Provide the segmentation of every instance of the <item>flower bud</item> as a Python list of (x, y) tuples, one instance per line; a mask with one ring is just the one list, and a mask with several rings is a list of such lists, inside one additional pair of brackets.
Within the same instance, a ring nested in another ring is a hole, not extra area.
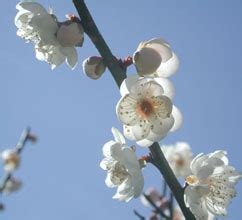
[(83, 65), (83, 70), (86, 75), (92, 79), (96, 79), (95, 80), (101, 77), (101, 75), (105, 72), (106, 66), (103, 61), (103, 58), (95, 56), (93, 56), (84, 60)]
[(1, 154), (2, 159), (4, 163), (4, 170), (7, 172), (12, 172), (17, 169), (20, 163), (20, 159), (19, 155), (16, 150), (8, 149), (6, 150), (4, 150)]
[(148, 41), (142, 42), (139, 45), (133, 56), (133, 62), (136, 67), (137, 71), (140, 76), (157, 77), (165, 77), (165, 78), (170, 76), (176, 72), (179, 66), (179, 61), (177, 57), (173, 51), (171, 49), (169, 44), (163, 40), (159, 38), (155, 38)]

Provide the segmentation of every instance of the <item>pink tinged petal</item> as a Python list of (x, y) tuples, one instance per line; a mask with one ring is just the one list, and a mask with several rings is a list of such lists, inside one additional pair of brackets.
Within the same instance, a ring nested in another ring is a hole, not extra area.
[(134, 95), (129, 94), (121, 98), (121, 99), (118, 103), (116, 108), (116, 112), (119, 120), (126, 125), (135, 125), (138, 121), (139, 120), (136, 111), (137, 102), (136, 97), (132, 96)]
[(112, 126), (112, 130), (111, 130), (114, 137), (115, 141), (121, 144), (125, 144), (125, 140), (123, 136), (117, 128), (113, 127)]
[(181, 112), (177, 107), (173, 105), (172, 112), (173, 113), (171, 113), (174, 118), (174, 124), (170, 131), (173, 132), (174, 132), (181, 128), (181, 127), (183, 123), (183, 116)]
[(75, 47), (62, 47), (61, 49), (62, 53), (66, 56), (66, 62), (68, 65), (72, 70), (76, 67), (78, 58), (78, 55), (76, 50)]
[(160, 85), (161, 85), (164, 91), (163, 95), (169, 97), (170, 99), (174, 99), (173, 98), (175, 94), (175, 89), (173, 84), (169, 79), (163, 78), (154, 78), (155, 81)]
[(128, 77), (122, 82), (122, 83), (120, 87), (120, 90), (121, 96), (124, 96), (130, 93), (131, 89), (132, 86), (137, 82), (140, 77), (137, 75), (133, 75)]
[(158, 68), (156, 72), (157, 76), (167, 78), (171, 76), (176, 73), (179, 67), (179, 60), (175, 53), (173, 53), (171, 58), (167, 61), (166, 62), (161, 64), (159, 68)]
[(33, 2), (21, 2), (17, 4), (16, 7), (17, 10), (24, 10), (29, 11), (35, 14), (47, 13), (46, 9), (41, 5), (39, 3)]

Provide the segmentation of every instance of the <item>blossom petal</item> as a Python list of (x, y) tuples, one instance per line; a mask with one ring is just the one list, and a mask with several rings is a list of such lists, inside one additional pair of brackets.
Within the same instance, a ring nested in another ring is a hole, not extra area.
[(158, 68), (156, 72), (159, 77), (163, 77), (165, 78), (169, 77), (174, 74), (178, 70), (179, 66), (179, 60), (175, 53), (173, 53), (171, 58), (166, 62), (161, 64), (159, 68)]
[(170, 132), (174, 132), (181, 128), (181, 127), (183, 123), (183, 116), (180, 110), (179, 110), (174, 104), (172, 108), (172, 113), (171, 113), (174, 118), (174, 123), (172, 128), (171, 128)]
[(125, 140), (123, 136), (117, 128), (113, 127), (112, 126), (112, 131), (115, 141), (121, 144), (125, 144)]
[(135, 81), (136, 83), (140, 77), (141, 76), (135, 75), (131, 75), (133, 76), (128, 76), (122, 83), (120, 87), (120, 90), (121, 96), (124, 96), (130, 93), (132, 85), (134, 85)]
[(118, 103), (116, 108), (116, 112), (118, 117), (121, 122), (127, 125), (133, 125), (137, 123), (138, 119), (138, 117), (136, 111), (137, 100), (136, 99), (133, 95), (129, 94), (121, 98), (121, 99)]
[(76, 51), (75, 47), (62, 47), (61, 49), (62, 53), (66, 56), (66, 62), (71, 69), (74, 69), (76, 66), (78, 59), (77, 51)]

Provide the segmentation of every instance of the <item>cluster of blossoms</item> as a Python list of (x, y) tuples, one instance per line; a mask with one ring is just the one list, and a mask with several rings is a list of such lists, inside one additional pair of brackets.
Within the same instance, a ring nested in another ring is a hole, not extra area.
[[(14, 192), (17, 192), (22, 186), (22, 181), (12, 176), (13, 172), (19, 167), (20, 163), (20, 158), (19, 154), (16, 149), (7, 149), (1, 152), (0, 153), (0, 157), (3, 163), (3, 168), (7, 176), (8, 174), (9, 176), (10, 177), (6, 179), (6, 182), (2, 183), (0, 187), (0, 193), (2, 193), (4, 195), (8, 195)], [(4, 206), (1, 202), (0, 204), (0, 210), (2, 211), (4, 210)]]
[(19, 12), (17, 14), (15, 18), (15, 24), (18, 29), (17, 35), (24, 39), (28, 42), (33, 42), (35, 46), (36, 58), (39, 60), (44, 61), (50, 64), (52, 69), (53, 69), (61, 64), (65, 61), (72, 69), (76, 66), (78, 60), (77, 55), (76, 47), (81, 47), (83, 43), (84, 39), (83, 33), (84, 32), (79, 20), (76, 16), (67, 15), (68, 20), (61, 22), (58, 21), (56, 16), (55, 16), (50, 9), (49, 13), (44, 7), (39, 4), (35, 2), (20, 2), (16, 7)]
[[(112, 198), (127, 202), (141, 195), (144, 184), (142, 170), (147, 162), (145, 158), (138, 159), (135, 154), (135, 147), (130, 147), (126, 144), (125, 137), (142, 147), (149, 147), (154, 143), (160, 141), (170, 133), (175, 131), (181, 127), (183, 120), (181, 112), (173, 103), (175, 91), (173, 84), (168, 78), (178, 70), (179, 64), (178, 58), (167, 42), (160, 38), (155, 38), (147, 41), (141, 42), (131, 58), (131, 63), (135, 65), (137, 73), (126, 78), (122, 83), (120, 87), (121, 98), (116, 107), (116, 113), (119, 120), (123, 125), (123, 134), (116, 129), (112, 128), (114, 139), (106, 143), (103, 147), (103, 159), (100, 164), (101, 168), (108, 172), (105, 182), (108, 187), (117, 187), (117, 192)], [(184, 202), (198, 220), (211, 219), (215, 216), (226, 216), (226, 209), (231, 200), (236, 194), (234, 186), (241, 179), (242, 175), (229, 165), (225, 151), (218, 151), (208, 154), (200, 154), (194, 158), (189, 145), (183, 142), (179, 142), (172, 146), (160, 146), (172, 170), (177, 178), (183, 177), (186, 183), (184, 195)], [(80, 20), (74, 16), (69, 16), (67, 21), (59, 22), (54, 14), (45, 10), (40, 4), (32, 2), (22, 2), (17, 5), (18, 13), (15, 19), (15, 24), (18, 29), (17, 34), (28, 42), (34, 42), (37, 59), (48, 62), (53, 69), (65, 61), (72, 68), (76, 67), (77, 59), (76, 47), (82, 46), (84, 38), (84, 32)], [(93, 79), (98, 79), (105, 72), (106, 66), (102, 57), (93, 56), (86, 59), (83, 63), (83, 69), (87, 76)], [(154, 191), (148, 193), (153, 201), (164, 213), (169, 212), (165, 198)], [(19, 160), (12, 156), (12, 160), (4, 159), (7, 169), (17, 168)], [(174, 208), (173, 219), (179, 220), (184, 219), (179, 208)], [(156, 212), (151, 219), (159, 219)]]

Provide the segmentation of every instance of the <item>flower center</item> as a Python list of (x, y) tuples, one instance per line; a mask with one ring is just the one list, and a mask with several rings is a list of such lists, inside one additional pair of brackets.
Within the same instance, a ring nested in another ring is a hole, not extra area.
[(139, 104), (138, 102), (137, 108), (136, 110), (139, 115), (143, 118), (147, 118), (154, 112), (154, 108), (152, 104), (149, 100), (146, 99), (142, 100)]
[(180, 167), (183, 167), (185, 165), (185, 161), (181, 158), (179, 158), (175, 160), (176, 165)]
[(194, 184), (198, 183), (198, 179), (195, 175), (191, 175), (187, 177), (186, 178), (186, 182), (190, 185), (196, 185)]
[(125, 166), (123, 165), (119, 162), (117, 163), (116, 163), (114, 168), (111, 172), (111, 180), (115, 185), (119, 185), (127, 178), (129, 174), (126, 170)]

